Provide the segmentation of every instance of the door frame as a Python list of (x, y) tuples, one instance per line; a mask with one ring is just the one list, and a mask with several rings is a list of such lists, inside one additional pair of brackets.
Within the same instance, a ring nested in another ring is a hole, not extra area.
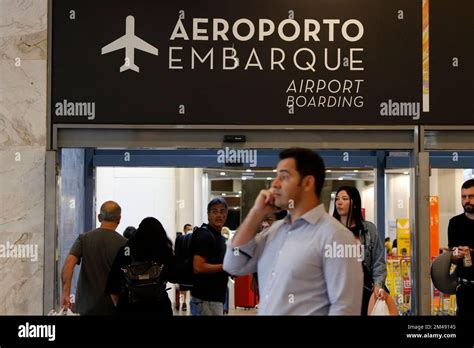
[[(419, 130), (418, 126), (390, 126), (390, 128), (378, 126), (265, 126), (232, 126), (212, 125), (197, 126), (143, 125), (138, 126), (120, 125), (53, 125), (51, 137), (51, 159), (54, 163), (54, 173), (47, 169), (45, 181), (57, 185), (56, 170), (58, 159), (58, 148), (96, 148), (101, 150), (147, 149), (221, 149), (227, 147), (243, 149), (273, 149), (293, 147), (304, 147), (337, 153), (343, 150), (375, 150), (393, 151), (394, 155), (385, 160), (379, 152), (376, 167), (384, 166), (388, 163), (400, 163), (400, 154), (408, 151), (412, 168), (418, 168)], [(56, 210), (58, 199), (55, 194), (53, 199), (47, 199), (45, 209), (49, 217), (45, 226), (45, 245), (50, 245), (56, 253), (45, 253), (45, 270), (44, 315), (54, 307), (54, 302), (60, 288), (60, 284), (49, 284), (57, 272), (58, 245), (57, 234), (57, 215)], [(415, 207), (419, 204), (411, 204), (411, 223), (412, 239), (416, 240), (418, 213)], [(412, 313), (422, 314), (418, 305), (420, 301), (417, 295), (417, 281), (414, 282), (412, 297)], [(229, 143), (224, 141), (224, 135), (245, 135), (246, 143)], [(411, 197), (415, 197), (419, 183), (419, 175), (414, 175), (411, 181)], [(412, 243), (412, 256), (420, 253), (416, 250), (419, 244)], [(376, 194), (376, 200), (384, 201), (383, 196)], [(382, 183), (379, 173), (376, 182)], [(413, 274), (417, 272), (416, 268), (411, 270)], [(412, 279), (418, 279), (412, 274)], [(380, 187), (377, 192), (381, 192)]]

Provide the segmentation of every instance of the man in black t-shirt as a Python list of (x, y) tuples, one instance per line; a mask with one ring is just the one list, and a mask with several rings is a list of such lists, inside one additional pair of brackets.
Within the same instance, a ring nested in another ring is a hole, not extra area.
[(227, 219), (228, 207), (224, 199), (218, 197), (211, 200), (207, 207), (209, 224), (204, 224), (193, 232), (192, 245), (194, 275), (194, 284), (191, 290), (191, 314), (196, 316), (201, 315), (223, 315), (223, 306), (225, 299), (228, 279), (228, 275), (223, 269), (223, 262), (226, 249), (225, 238), (221, 235), (221, 231)]
[[(474, 247), (474, 179), (469, 179), (462, 185), (461, 196), (464, 213), (456, 216), (450, 219), (448, 229), (448, 242), (449, 248), (453, 250), (452, 262), (456, 264), (456, 273), (459, 283), (456, 293), (457, 307), (457, 315), (470, 315), (474, 314), (474, 267), (472, 264), (472, 259)], [(468, 253), (471, 257), (471, 265), (466, 264), (465, 258)]]

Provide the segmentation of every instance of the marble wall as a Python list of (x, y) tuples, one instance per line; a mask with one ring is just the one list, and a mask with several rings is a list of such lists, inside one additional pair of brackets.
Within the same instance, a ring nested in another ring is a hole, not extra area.
[(44, 234), (45, 156), (46, 147), (47, 59), (47, 0), (0, 0), (0, 188), (0, 315), (19, 315), (26, 314), (37, 315), (43, 313)]

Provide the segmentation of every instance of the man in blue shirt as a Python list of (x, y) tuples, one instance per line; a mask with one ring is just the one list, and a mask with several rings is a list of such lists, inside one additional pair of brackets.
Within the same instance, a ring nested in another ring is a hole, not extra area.
[[(351, 232), (326, 212), (319, 199), (324, 182), (325, 174), (324, 164), (320, 156), (310, 150), (296, 148), (284, 150), (280, 155), (280, 161), (277, 167), (277, 175), (270, 190), (262, 190), (232, 241), (228, 243), (224, 263), (224, 270), (233, 275), (239, 275), (258, 272), (258, 278), (260, 294), (259, 314), (270, 315), (360, 315), (363, 281), (360, 248)], [(276, 222), (268, 229), (257, 235), (260, 225), (266, 216), (277, 209), (286, 209), (289, 215), (284, 219)]]

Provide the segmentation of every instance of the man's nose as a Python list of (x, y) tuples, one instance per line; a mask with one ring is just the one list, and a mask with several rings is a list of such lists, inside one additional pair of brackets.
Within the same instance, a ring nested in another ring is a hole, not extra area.
[(276, 177), (273, 181), (271, 187), (276, 188), (278, 188), (280, 186), (280, 182), (278, 177)]

